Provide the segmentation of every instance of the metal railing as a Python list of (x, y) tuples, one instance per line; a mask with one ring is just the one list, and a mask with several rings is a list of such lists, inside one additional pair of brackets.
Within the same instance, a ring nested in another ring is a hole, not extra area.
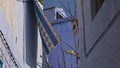
[(0, 37), (3, 44), (9, 56), (16, 68), (23, 68), (21, 66), (16, 59), (14, 55), (13, 55), (9, 46), (1, 30), (0, 31)]

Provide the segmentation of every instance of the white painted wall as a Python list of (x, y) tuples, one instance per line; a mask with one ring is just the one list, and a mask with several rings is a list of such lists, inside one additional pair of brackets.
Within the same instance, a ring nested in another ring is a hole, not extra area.
[[(2, 30), (3, 34), (4, 34), (7, 41), (10, 47), (13, 54), (16, 58), (19, 63), (22, 67), (23, 68), (32, 68), (27, 65), (26, 64), (26, 60), (27, 56), (24, 54), (26, 54), (25, 47), (26, 49), (25, 44), (25, 38), (24, 34), (25, 30), (24, 24), (25, 26), (25, 14), (24, 16), (25, 11), (24, 11), (25, 9), (23, 3), (24, 2), (20, 2), (16, 0), (17, 1), (14, 1), (13, 5), (15, 6), (11, 7), (13, 8), (9, 7), (6, 8), (11, 8), (11, 11), (12, 9), (13, 11), (13, 15), (11, 16), (6, 16), (6, 12), (2, 9), (3, 7), (4, 6), (0, 6), (0, 30)], [(40, 55), (42, 55), (42, 47), (40, 34), (38, 32), (38, 42), (37, 47), (38, 45), (37, 52), (37, 59), (36, 61), (40, 63), (42, 63), (42, 58), (40, 58)], [(1, 38), (0, 40), (0, 48), (1, 48), (8, 59), (6, 60), (10, 61), (11, 60), (7, 57), (9, 57), (3, 45), (2, 46)], [(12, 18), (13, 23), (12, 21), (13, 26), (10, 26), (12, 25), (8, 22), (12, 22), (7, 18)], [(11, 61), (10, 65), (14, 66)], [(5, 65), (4, 66), (9, 66), (7, 65), (6, 65), (7, 64), (3, 62)], [(9, 14), (9, 12), (7, 9), (7, 14)], [(10, 5), (8, 2), (8, 6)], [(1, 56), (1, 52), (0, 50), (0, 54)], [(2, 1), (0, 0), (0, 1), (1, 3)], [(11, 68), (15, 68), (13, 67), (11, 67)], [(10, 67), (8, 67), (5, 68), (8, 68)]]
[(43, 56), (42, 43), (41, 37), (38, 29), (38, 41), (37, 54), (37, 68), (41, 68), (42, 64), (42, 56)]
[[(7, 18), (3, 10), (0, 8), (0, 20), (1, 18), (0, 23), (0, 29), (4, 35), (6, 40), (8, 43), (10, 48), (12, 49), (13, 42), (12, 38), (13, 40), (13, 37), (9, 24), (7, 20)], [(5, 48), (1, 40), (1, 37), (0, 40), (0, 50), (1, 56), (0, 54), (1, 57), (0, 58), (3, 62), (3, 68), (6, 68), (4, 67), (9, 68), (9, 66), (12, 66), (13, 64), (11, 61), (9, 55), (8, 57), (8, 53), (7, 53)], [(11, 63), (8, 65), (7, 62)], [(3, 54), (5, 55), (2, 55)], [(6, 60), (5, 61), (5, 59), (6, 59)], [(14, 67), (13, 66), (13, 68), (14, 68)]]
[(25, 41), (23, 39), (24, 35), (23, 37), (23, 32), (24, 28), (23, 30), (24, 20), (24, 16), (23, 7), (23, 3), (18, 1), (15, 1), (15, 5), (14, 8), (15, 6), (14, 15), (14, 38), (13, 36), (14, 43), (13, 41), (14, 44), (12, 48), (13, 50), (13, 52), (15, 56), (21, 65), (22, 66), (24, 66), (24, 51), (23, 48), (24, 50), (24, 45), (23, 41)]

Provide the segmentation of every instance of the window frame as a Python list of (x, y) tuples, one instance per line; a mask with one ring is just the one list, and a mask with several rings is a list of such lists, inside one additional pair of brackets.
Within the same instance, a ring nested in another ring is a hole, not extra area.
[(93, 21), (99, 11), (103, 4), (105, 0), (91, 0), (90, 4), (91, 2), (91, 15), (92, 21)]

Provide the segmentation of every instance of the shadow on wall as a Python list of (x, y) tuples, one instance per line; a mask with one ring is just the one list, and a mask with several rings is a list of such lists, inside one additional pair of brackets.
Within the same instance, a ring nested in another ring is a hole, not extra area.
[(37, 53), (37, 36), (38, 38), (37, 31), (37, 19), (34, 11), (34, 7), (32, 1), (31, 1), (28, 3), (23, 4), (25, 5), (25, 34), (26, 32), (25, 37), (26, 35), (25, 39), (26, 43), (25, 46), (26, 44), (26, 50), (25, 48), (26, 52), (26, 62), (30, 67), (31, 68), (36, 68)]

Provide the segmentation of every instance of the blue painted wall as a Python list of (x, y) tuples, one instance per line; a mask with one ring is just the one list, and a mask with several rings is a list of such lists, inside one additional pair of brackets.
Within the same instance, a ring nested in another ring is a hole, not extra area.
[[(66, 68), (77, 68), (76, 65), (76, 58), (75, 56), (70, 54), (66, 54), (66, 52), (64, 51), (69, 50), (73, 50), (68, 46), (71, 46), (74, 50), (75, 48), (75, 47), (73, 35), (72, 30), (72, 26), (71, 22), (67, 22), (65, 23), (53, 25), (54, 29), (55, 29), (59, 36), (62, 40), (61, 43), (58, 44), (49, 55), (48, 57), (49, 61), (49, 64), (54, 68), (65, 68), (66, 65)], [(61, 5), (57, 0), (44, 0), (45, 3), (44, 8), (49, 8), (55, 6), (62, 8), (63, 8), (68, 17), (69, 18), (70, 18), (70, 14), (66, 11), (64, 7), (62, 6)], [(70, 0), (70, 6), (71, 12), (73, 16), (74, 14), (74, 9), (75, 11), (74, 6), (74, 0)], [(50, 14), (50, 16), (53, 15), (54, 17), (53, 13), (51, 14), (52, 11), (47, 12), (46, 10), (45, 14), (48, 16), (48, 20), (52, 20), (55, 18), (53, 17), (49, 17)], [(60, 0), (65, 6), (68, 10), (68, 2), (69, 0)], [(63, 51), (63, 53), (62, 53), (61, 45), (62, 45)], [(64, 53), (64, 56), (63, 58), (63, 54)], [(52, 22), (54, 22), (53, 20)], [(66, 44), (67, 42), (67, 46)], [(65, 64), (64, 62), (65, 60)]]
[[(44, 0), (45, 4), (44, 5), (44, 9), (47, 8), (55, 6), (58, 7), (63, 8), (67, 15), (67, 16), (71, 16), (70, 15), (66, 9), (60, 4), (59, 0)], [(70, 1), (69, 5), (70, 3), (70, 10), (72, 14), (73, 15), (74, 15), (75, 5), (74, 4), (74, 0), (60, 0), (68, 10), (68, 1)]]
[[(67, 23), (53, 25), (54, 28), (60, 37), (63, 41), (60, 41), (62, 42), (58, 44), (49, 55), (48, 57), (49, 59), (49, 64), (54, 68), (65, 68), (66, 65), (66, 68), (76, 68), (76, 57), (70, 54), (66, 54), (65, 51), (68, 50), (73, 50), (64, 43), (66, 43), (74, 49), (75, 49), (74, 41), (73, 38), (72, 27), (71, 22), (65, 22)], [(44, 0), (45, 2), (44, 8), (49, 8), (55, 6), (63, 8), (68, 17), (70, 17), (69, 13), (65, 10), (63, 6), (61, 6), (57, 0)], [(74, 0), (71, 0), (71, 7), (72, 11), (71, 11), (73, 15), (74, 13), (74, 7), (73, 9), (74, 5), (74, 1), (73, 3)], [(68, 8), (67, 4), (67, 0), (59, 0), (62, 1), (62, 2), (65, 6), (66, 7)], [(62, 50), (61, 49), (61, 45), (62, 45), (64, 52), (64, 57), (66, 58), (63, 58)], [(51, 12), (47, 12), (47, 14), (45, 11), (45, 15), (46, 14), (49, 16), (48, 14), (52, 15), (51, 14)], [(55, 19), (51, 17), (50, 17), (46, 17), (49, 19)], [(67, 64), (64, 64), (64, 60), (65, 62)], [(53, 20), (52, 22), (54, 22)]]

